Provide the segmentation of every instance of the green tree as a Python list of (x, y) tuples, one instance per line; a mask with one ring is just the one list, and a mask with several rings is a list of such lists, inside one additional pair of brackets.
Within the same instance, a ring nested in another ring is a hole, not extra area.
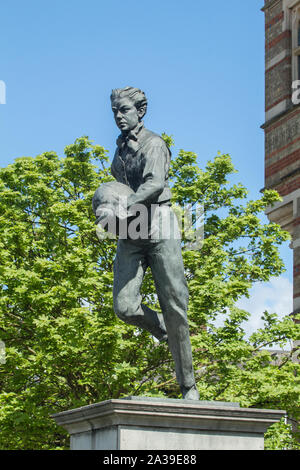
[[(112, 239), (98, 241), (91, 201), (95, 189), (103, 182), (111, 180), (107, 151), (83, 137), (66, 147), (64, 157), (60, 158), (53, 152), (46, 152), (34, 158), (20, 158), (0, 171), (0, 257), (0, 338), (6, 345), (6, 361), (0, 365), (0, 449), (58, 449), (68, 447), (68, 435), (49, 418), (52, 413), (109, 399), (132, 395), (180, 397), (171, 357), (166, 344), (159, 344), (147, 333), (122, 322), (115, 316), (112, 306), (112, 268), (116, 244)], [(203, 204), (205, 208), (205, 237), (201, 250), (189, 250), (188, 240), (183, 237), (183, 252), (190, 292), (189, 316), (198, 386), (202, 399), (239, 401), (242, 406), (286, 409), (296, 420), (299, 391), (299, 365), (288, 355), (277, 365), (273, 354), (264, 348), (299, 338), (299, 327), (289, 316), (281, 320), (273, 313), (264, 312), (265, 326), (247, 339), (243, 327), (250, 315), (235, 306), (237, 300), (248, 293), (254, 282), (265, 281), (282, 273), (284, 269), (277, 247), (289, 237), (278, 225), (261, 223), (259, 215), (280, 197), (273, 191), (266, 191), (258, 201), (247, 201), (247, 190), (241, 185), (230, 185), (228, 178), (234, 171), (230, 156), (220, 154), (202, 170), (197, 166), (195, 153), (181, 151), (172, 163), (171, 174), (174, 204)], [(280, 423), (269, 435), (269, 449), (286, 440), (288, 428)], [(147, 272), (143, 290), (144, 301), (157, 307), (151, 275)], [(215, 321), (221, 313), (225, 316), (224, 326), (217, 327)], [(274, 437), (283, 433), (285, 437), (281, 440)], [(171, 145), (171, 139), (165, 136), (166, 141)]]

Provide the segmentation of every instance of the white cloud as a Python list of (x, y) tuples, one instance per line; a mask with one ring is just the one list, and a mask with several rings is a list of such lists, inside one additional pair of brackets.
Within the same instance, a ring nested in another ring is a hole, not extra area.
[(252, 333), (263, 326), (263, 323), (261, 319), (262, 314), (266, 310), (271, 313), (277, 313), (280, 319), (293, 311), (293, 284), (289, 279), (283, 276), (273, 279), (267, 283), (257, 283), (250, 291), (250, 297), (240, 299), (237, 303), (238, 307), (251, 313), (251, 317), (246, 328), (246, 331), (248, 335)]
[[(293, 284), (287, 277), (281, 276), (273, 279), (267, 283), (258, 283), (253, 286), (249, 293), (250, 294), (249, 298), (243, 297), (236, 304), (236, 306), (249, 312), (251, 316), (247, 322), (242, 325), (245, 330), (247, 338), (248, 337), (264, 325), (261, 319), (263, 312), (267, 310), (270, 313), (276, 313), (281, 318), (289, 314), (293, 311)], [(216, 326), (222, 326), (224, 320), (224, 316), (218, 318), (215, 322)], [(287, 345), (284, 349), (289, 349), (291, 345)]]

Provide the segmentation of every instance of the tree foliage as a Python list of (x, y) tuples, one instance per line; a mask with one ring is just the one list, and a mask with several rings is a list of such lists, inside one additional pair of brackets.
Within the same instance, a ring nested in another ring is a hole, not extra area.
[[(107, 151), (83, 137), (66, 147), (64, 157), (60, 158), (53, 152), (46, 152), (34, 158), (24, 156), (0, 171), (0, 257), (0, 339), (5, 342), (6, 362), (0, 365), (0, 449), (56, 449), (68, 447), (67, 435), (50, 417), (53, 413), (113, 398), (136, 395), (180, 397), (171, 356), (165, 344), (159, 344), (147, 333), (122, 322), (115, 316), (112, 305), (113, 262), (116, 242), (108, 238), (98, 242), (91, 200), (95, 190), (103, 182), (111, 180)], [(189, 316), (195, 369), (201, 398), (207, 400), (226, 400), (240, 402), (241, 406), (285, 409), (296, 420), (299, 395), (299, 365), (288, 352), (282, 361), (266, 348), (299, 338), (299, 327), (289, 316), (280, 320), (275, 313), (263, 313), (265, 326), (247, 339), (244, 326), (250, 314), (237, 308), (236, 301), (248, 293), (254, 282), (265, 281), (282, 273), (284, 269), (277, 247), (289, 237), (278, 225), (261, 223), (260, 216), (265, 208), (279, 199), (277, 192), (265, 191), (260, 199), (248, 201), (246, 187), (229, 183), (229, 176), (235, 171), (229, 156), (219, 154), (202, 169), (197, 166), (197, 156), (191, 152), (181, 151), (171, 164), (171, 180), (174, 204), (203, 204), (205, 208), (205, 235), (201, 251), (184, 249), (183, 253), (190, 293)], [(144, 301), (157, 307), (151, 275), (147, 272), (143, 289)], [(280, 436), (289, 432), (285, 424), (280, 423), (274, 432), (270, 431), (269, 448), (280, 447)], [(216, 326), (216, 319), (223, 314), (225, 319), (223, 326)], [(189, 247), (183, 234), (183, 246)], [(166, 141), (171, 144), (171, 139), (165, 135)]]

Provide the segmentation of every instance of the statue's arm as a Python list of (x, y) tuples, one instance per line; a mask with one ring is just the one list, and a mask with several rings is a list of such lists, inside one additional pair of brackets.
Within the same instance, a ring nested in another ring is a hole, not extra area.
[(114, 164), (112, 163), (110, 170), (113, 177), (117, 180), (117, 174), (114, 168)]
[(116, 160), (118, 157), (118, 149), (115, 153), (110, 169), (112, 176), (119, 182), (124, 183), (121, 173), (120, 175), (118, 171), (117, 172)]

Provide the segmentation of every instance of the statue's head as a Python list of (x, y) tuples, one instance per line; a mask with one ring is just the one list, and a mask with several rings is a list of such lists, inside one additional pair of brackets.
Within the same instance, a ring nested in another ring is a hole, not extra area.
[(111, 103), (116, 123), (122, 133), (127, 133), (134, 129), (143, 118), (147, 110), (147, 100), (145, 94), (140, 89), (131, 87), (126, 87), (124, 88), (116, 89), (112, 90), (111, 99)]

